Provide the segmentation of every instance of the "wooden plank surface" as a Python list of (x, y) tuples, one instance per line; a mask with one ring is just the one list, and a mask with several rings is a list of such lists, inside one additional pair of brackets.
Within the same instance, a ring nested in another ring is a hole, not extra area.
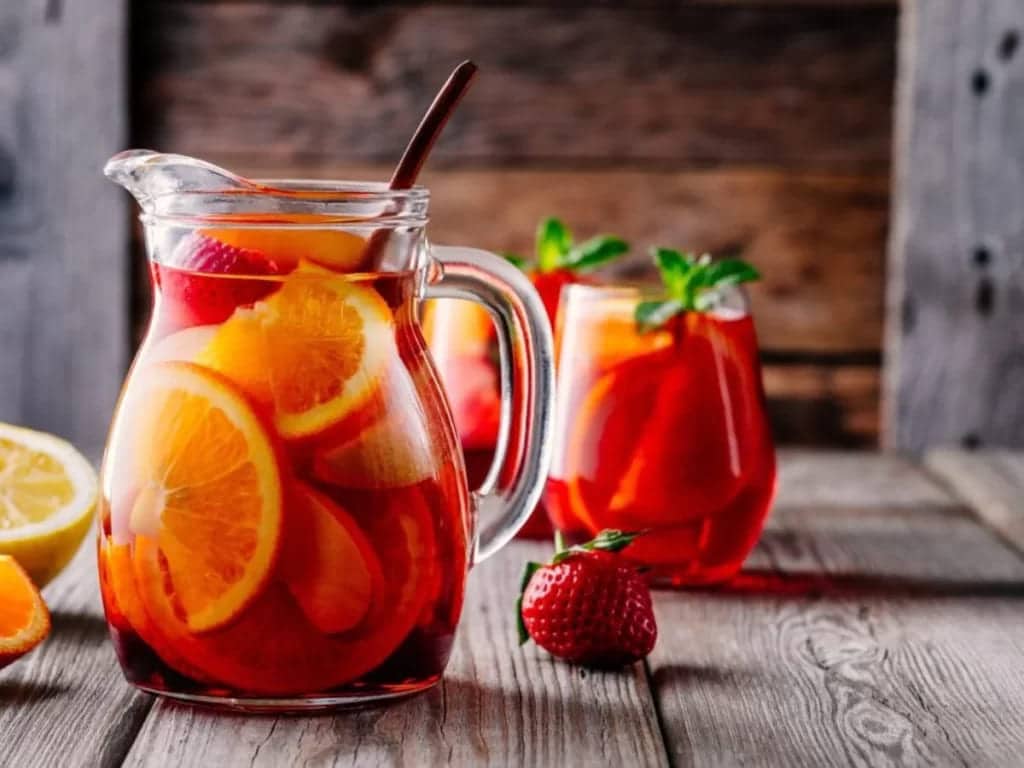
[(128, 336), (126, 207), (123, 197), (100, 173), (104, 160), (124, 144), (126, 115), (124, 80), (125, 5), (122, 1), (92, 0), (71, 3), (6, 0), (0, 10), (0, 418), (58, 432), (92, 452), (101, 446), (126, 361)]
[(112, 768), (121, 764), (152, 703), (151, 698), (134, 690), (123, 681), (109, 638), (100, 603), (97, 580), (94, 542), (91, 535), (69, 568), (43, 592), (52, 616), (52, 633), (42, 646), (0, 673), (0, 768)]
[(1017, 763), (1024, 745), (1024, 610), (1024, 561), (910, 464), (881, 458), (800, 455), (784, 464), (780, 500), (764, 538), (743, 577), (727, 589), (657, 594), (656, 611), (663, 631), (649, 664), (673, 764), (705, 766), (940, 765), (1004, 766)]
[(572, 766), (611, 765), (663, 766), (667, 764), (652, 699), (642, 665), (620, 672), (585, 672), (556, 662), (532, 645), (520, 650), (516, 641), (514, 601), (524, 561), (545, 556), (551, 548), (518, 541), (471, 573), (470, 587), (452, 661), (442, 683), (427, 694), (389, 706), (329, 716), (307, 717), (238, 717), (160, 702), (153, 708), (126, 763), (130, 766), (198, 765), (237, 766), (325, 765), (338, 766), (419, 765)]
[(947, 449), (932, 451), (926, 458), (926, 465), (948, 483), (953, 490), (971, 506), (978, 516), (1020, 550), (1024, 551), (1024, 454), (1001, 451), (967, 452)]
[(1024, 57), (1019, 44), (1024, 22), (1024, 4), (1016, 0), (965, 3), (960, 0), (911, 0), (903, 13), (896, 179), (890, 275), (887, 401), (887, 443), (893, 447), (918, 453), (938, 444), (1024, 448), (1024, 358), (1020, 351), (1024, 342), (1024, 210), (1019, 203), (1024, 197), (1024, 109)]
[(610, 161), (663, 165), (762, 164), (835, 172), (888, 172), (896, 8), (723, 8), (693, 6), (648, 9), (430, 5), (367, 7), (333, 4), (243, 2), (183, 3), (165, 1), (138, 4), (135, 50), (136, 139), (161, 147), (198, 155), (229, 154), (244, 158), (393, 161), (453, 63), (473, 57), (484, 73), (451, 122), (431, 162), (519, 164), (525, 162), (606, 164)]

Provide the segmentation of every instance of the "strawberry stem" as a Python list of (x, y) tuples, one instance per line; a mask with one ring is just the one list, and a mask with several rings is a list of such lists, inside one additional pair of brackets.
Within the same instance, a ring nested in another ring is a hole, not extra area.
[(567, 549), (562, 549), (558, 551), (552, 560), (552, 564), (557, 564), (574, 555), (586, 552), (597, 551), (617, 552), (625, 548), (636, 538), (645, 532), (626, 532), (615, 529), (604, 529), (595, 538), (583, 544), (573, 546)]

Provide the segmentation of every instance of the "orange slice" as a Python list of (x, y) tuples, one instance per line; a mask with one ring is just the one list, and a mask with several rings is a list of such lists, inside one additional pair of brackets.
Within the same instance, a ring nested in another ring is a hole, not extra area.
[(0, 669), (13, 662), (34, 648), (45, 639), (51, 629), (49, 613), (38, 590), (27, 574), (11, 556), (0, 555)]
[(295, 266), (305, 259), (336, 271), (353, 272), (363, 268), (366, 254), (366, 240), (358, 235), (338, 229), (318, 228), (274, 228), (272, 224), (315, 224), (322, 220), (314, 215), (280, 214), (266, 214), (262, 216), (248, 215), (244, 218), (247, 223), (266, 223), (258, 227), (223, 227), (203, 230), (202, 234), (234, 247), (257, 251), (271, 259), (286, 270)]
[(283, 437), (298, 438), (316, 434), (354, 415), (371, 398), (394, 351), (394, 320), (389, 307), (374, 289), (339, 278), (329, 278), (323, 272), (298, 271), (277, 292), (251, 309), (237, 310), (198, 357), (198, 362), (220, 372), (238, 384), (254, 400), (272, 406), (275, 425)]
[(130, 545), (102, 541), (99, 550), (99, 566), (101, 593), (108, 622), (119, 632), (131, 631), (147, 644), (153, 652), (171, 668), (200, 682), (208, 681), (203, 673), (185, 660), (168, 638), (156, 625), (147, 613), (135, 579), (132, 562), (132, 550)]
[(272, 581), (234, 623), (203, 635), (191, 632), (177, 610), (179, 600), (159, 552), (148, 540), (139, 539), (134, 554), (135, 575), (147, 611), (187, 664), (197, 667), (206, 675), (241, 694), (298, 695), (330, 690), (360, 677), (382, 664), (408, 636), (436, 590), (437, 557), (432, 517), (423, 495), (414, 490), (406, 490), (370, 493), (356, 504), (345, 503), (386, 568), (371, 570), (373, 596), (364, 618), (351, 630), (338, 634), (324, 634), (311, 622), (284, 582)]
[(289, 496), (290, 504), (285, 541), (281, 559), (280, 572), (292, 595), (311, 623), (324, 633), (333, 634), (352, 629), (364, 618), (371, 604), (374, 586), (382, 583), (381, 565), (370, 543), (349, 514), (324, 495), (303, 484), (296, 483)]
[(257, 416), (229, 383), (195, 365), (168, 361), (146, 367), (133, 379), (114, 430), (111, 464), (118, 466), (117, 487), (108, 495), (132, 497), (131, 509), (114, 516), (128, 515), (129, 534), (152, 543), (159, 552), (180, 603), (178, 607), (192, 631), (208, 631), (231, 621), (262, 590), (274, 564), (281, 532), (282, 493), (275, 450)]
[(413, 485), (435, 475), (438, 471), (436, 448), (431, 433), (427, 406), (410, 373), (396, 356), (389, 367), (383, 381), (370, 405), (375, 418), (370, 424), (339, 439), (322, 441), (314, 457), (313, 472), (317, 478), (329, 484), (358, 489), (379, 489)]

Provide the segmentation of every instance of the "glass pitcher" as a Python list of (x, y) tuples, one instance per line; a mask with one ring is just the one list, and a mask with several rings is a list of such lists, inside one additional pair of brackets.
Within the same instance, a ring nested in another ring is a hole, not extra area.
[[(549, 457), (553, 388), (551, 335), (540, 300), (525, 278), (502, 259), (476, 249), (431, 247), (424, 236), (429, 192), (422, 188), (394, 192), (379, 184), (291, 181), (249, 182), (196, 159), (131, 151), (112, 158), (105, 173), (135, 195), (141, 207), (155, 300), (151, 322), (117, 405), (103, 466), (99, 566), (105, 612), (126, 679), (143, 690), (189, 701), (257, 710), (285, 711), (357, 704), (421, 691), (440, 680), (452, 646), (468, 569), (503, 546), (525, 522), (541, 492)], [(419, 327), (419, 304), (427, 296), (478, 300), (494, 316), (498, 330), (503, 388), (502, 421), (496, 465), (480, 489), (470, 493), (451, 414)]]

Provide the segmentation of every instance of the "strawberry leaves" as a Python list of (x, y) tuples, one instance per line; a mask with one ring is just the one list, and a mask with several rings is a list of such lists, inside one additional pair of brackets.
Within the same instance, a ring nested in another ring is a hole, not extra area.
[[(619, 257), (629, 250), (629, 245), (620, 238), (608, 235), (599, 235), (579, 244), (575, 243), (571, 231), (557, 218), (550, 217), (541, 221), (537, 229), (535, 250), (536, 254), (535, 268), (538, 272), (545, 273), (561, 270), (584, 272), (595, 269)], [(505, 253), (505, 258), (520, 269), (529, 269), (532, 265), (525, 259), (515, 254)]]
[(721, 302), (724, 288), (757, 280), (761, 277), (754, 267), (741, 259), (729, 258), (713, 261), (708, 253), (698, 257), (693, 254), (665, 248), (654, 248), (653, 257), (661, 275), (668, 298), (662, 300), (640, 302), (635, 311), (635, 318), (639, 329), (644, 332), (660, 328), (675, 316), (688, 311), (703, 312), (713, 309)]

